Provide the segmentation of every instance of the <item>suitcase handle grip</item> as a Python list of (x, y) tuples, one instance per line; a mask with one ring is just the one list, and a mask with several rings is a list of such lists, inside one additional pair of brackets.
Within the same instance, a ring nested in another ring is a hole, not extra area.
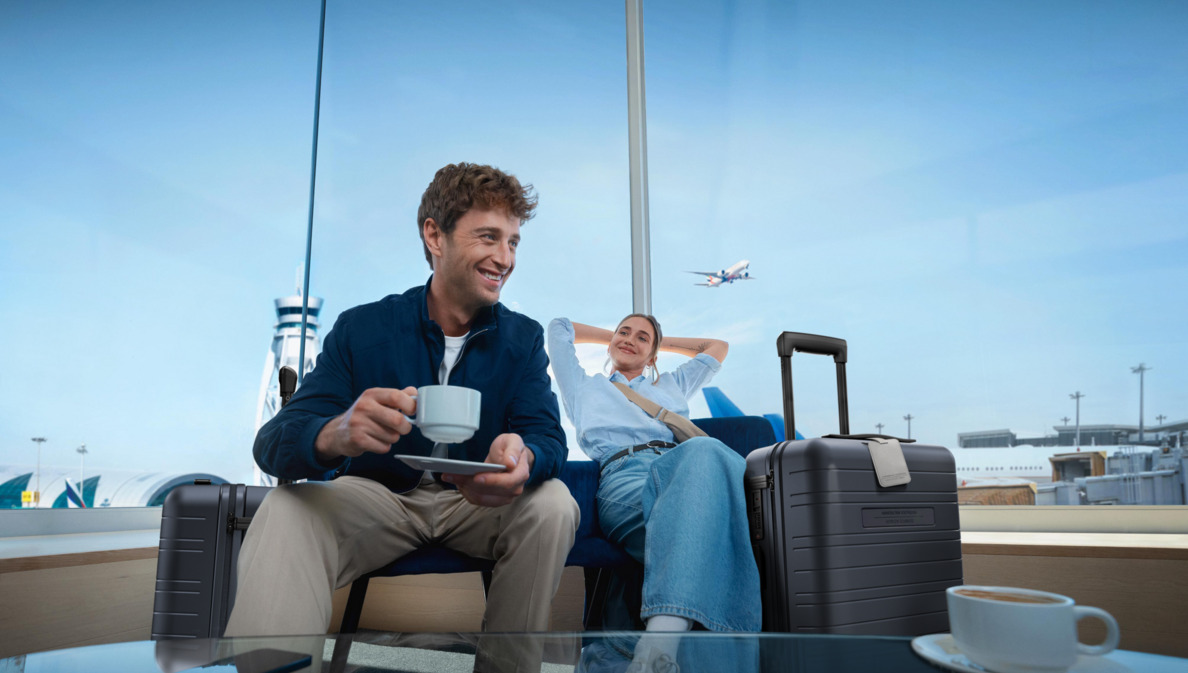
[(777, 339), (777, 347), (781, 364), (781, 374), (784, 396), (784, 418), (786, 440), (791, 441), (796, 438), (791, 362), (791, 355), (797, 351), (808, 353), (833, 356), (837, 373), (837, 384), (840, 433), (844, 435), (849, 435), (848, 396), (845, 371), (848, 351), (846, 340), (838, 338), (804, 333), (784, 331)]
[(780, 357), (791, 357), (795, 351), (808, 353), (833, 356), (836, 363), (847, 363), (847, 342), (843, 339), (813, 334), (784, 331), (777, 340), (778, 353)]
[(850, 439), (864, 440), (873, 439), (880, 439), (895, 440), (901, 443), (915, 443), (916, 439), (910, 439), (902, 438), (890, 435), (870, 433), (864, 433), (860, 434), (829, 434), (823, 435), (823, 438)]

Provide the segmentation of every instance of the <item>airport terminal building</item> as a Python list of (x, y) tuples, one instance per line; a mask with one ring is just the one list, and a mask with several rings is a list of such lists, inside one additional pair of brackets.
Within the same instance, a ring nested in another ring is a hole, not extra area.
[(1020, 437), (1009, 429), (1003, 429), (958, 433), (958, 446), (962, 448), (1007, 448), (1024, 445), (1043, 447), (1110, 446), (1125, 445), (1167, 446), (1182, 447), (1188, 430), (1188, 419), (1164, 424), (1144, 427), (1141, 433), (1138, 425), (1111, 424), (1079, 426), (1080, 440), (1078, 445), (1077, 437), (1078, 427), (1069, 425), (1053, 426), (1055, 434), (1036, 437)]
[[(130, 507), (161, 506), (169, 492), (178, 486), (191, 483), (196, 479), (208, 479), (214, 484), (228, 483), (228, 479), (209, 473), (171, 473), (101, 468), (83, 477), (82, 507)], [(22, 493), (36, 490), (40, 478), (41, 508), (66, 508), (81, 506), (70, 495), (76, 492), (80, 477), (79, 469), (56, 466), (42, 466), (39, 476), (35, 467), (27, 465), (0, 465), (0, 509), (15, 509), (34, 506), (22, 500)]]

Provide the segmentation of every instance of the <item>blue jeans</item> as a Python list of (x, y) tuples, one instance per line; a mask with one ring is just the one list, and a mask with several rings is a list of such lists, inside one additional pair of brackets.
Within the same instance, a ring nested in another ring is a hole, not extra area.
[(762, 623), (759, 578), (750, 542), (744, 490), (745, 459), (716, 439), (698, 436), (671, 449), (647, 449), (611, 462), (603, 466), (597, 497), (600, 525), (607, 537), (617, 543), (644, 566), (641, 619), (661, 614), (685, 617), (713, 631), (759, 631)]

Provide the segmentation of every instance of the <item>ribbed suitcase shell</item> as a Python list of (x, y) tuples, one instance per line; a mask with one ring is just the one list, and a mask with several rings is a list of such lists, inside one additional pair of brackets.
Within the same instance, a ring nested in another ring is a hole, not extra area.
[[(173, 638), (209, 638), (222, 636), (235, 594), (237, 561), (243, 534), (242, 518), (253, 515), (270, 488), (232, 484), (195, 484), (177, 487), (166, 498), (163, 508), (151, 634), (152, 639)], [(235, 519), (241, 519), (239, 529), (235, 525)]]
[(782, 443), (752, 452), (747, 459), (747, 482), (753, 542), (764, 586), (764, 629), (768, 631), (896, 635), (916, 635), (948, 631), (945, 588), (962, 583), (962, 564), (953, 456), (941, 446), (902, 444), (912, 481), (907, 485), (879, 488), (866, 444), (860, 440), (816, 438)]
[[(879, 485), (867, 443), (859, 438), (827, 437), (784, 442), (754, 451), (747, 456), (746, 479), (751, 535), (762, 583), (764, 631), (910, 636), (948, 631), (946, 588), (963, 583), (954, 458), (946, 448), (900, 441), (911, 480), (906, 484), (884, 488)], [(848, 347), (843, 339), (785, 331), (777, 341), (783, 378), (786, 436), (795, 437), (791, 358), (795, 352), (833, 355), (837, 368), (839, 415), (842, 436), (849, 432), (845, 369)]]

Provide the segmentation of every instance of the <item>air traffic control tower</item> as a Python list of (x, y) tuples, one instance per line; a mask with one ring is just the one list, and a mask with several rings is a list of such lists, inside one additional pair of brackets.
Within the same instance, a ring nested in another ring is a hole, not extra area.
[[(270, 350), (266, 355), (258, 400), (255, 429), (259, 430), (261, 426), (276, 415), (280, 408), (278, 373), (282, 367), (287, 366), (299, 371), (298, 363), (300, 355), (302, 324), (302, 293), (299, 285), (294, 295), (275, 299), (277, 320)], [(320, 347), (318, 315), (322, 306), (322, 298), (310, 296), (306, 320), (304, 364), (303, 370), (306, 374), (313, 369)], [(258, 466), (254, 466), (254, 481), (256, 485), (275, 486), (275, 478), (262, 472)]]

